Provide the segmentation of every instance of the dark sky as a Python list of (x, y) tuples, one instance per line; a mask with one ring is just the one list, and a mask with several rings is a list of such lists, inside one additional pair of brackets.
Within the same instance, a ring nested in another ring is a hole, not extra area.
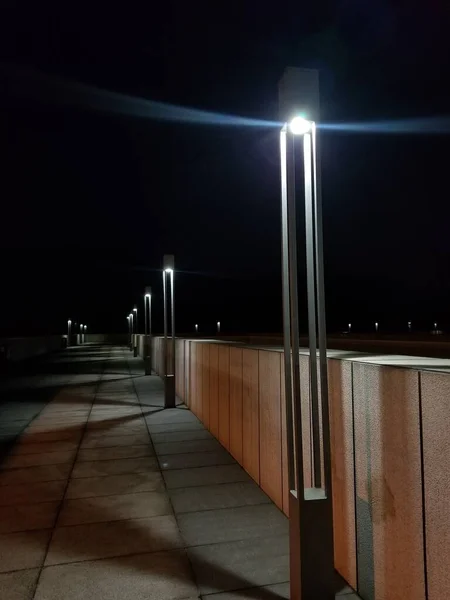
[[(0, 333), (8, 334), (64, 330), (67, 317), (88, 323), (91, 330), (120, 330), (132, 305), (142, 301), (143, 286), (151, 284), (155, 291), (156, 329), (161, 328), (161, 266), (163, 253), (175, 253), (177, 270), (177, 310), (179, 330), (190, 332), (197, 321), (205, 332), (219, 319), (225, 331), (275, 331), (281, 329), (280, 216), (278, 143), (276, 130), (179, 124), (122, 116), (71, 105), (71, 97), (40, 90), (34, 74), (44, 74), (134, 96), (228, 114), (273, 120), (277, 118), (277, 84), (286, 66), (320, 68), (322, 117), (324, 122), (398, 119), (449, 115), (450, 31), (449, 3), (438, 0), (389, 2), (385, 1), (191, 3), (187, 2), (76, 4), (7, 1), (2, 11), (0, 31), (1, 62), (0, 135), (2, 150), (0, 261), (1, 272)], [(386, 328), (405, 326), (409, 318), (424, 326), (436, 320), (450, 325), (448, 151), (449, 135), (323, 133), (323, 194), (328, 328), (335, 331), (351, 321), (363, 328), (378, 319)]]

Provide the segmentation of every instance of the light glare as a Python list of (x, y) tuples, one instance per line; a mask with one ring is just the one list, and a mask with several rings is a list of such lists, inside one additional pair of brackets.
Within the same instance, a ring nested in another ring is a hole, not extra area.
[(307, 133), (311, 131), (312, 123), (303, 117), (298, 116), (293, 118), (289, 125), (291, 132), (295, 135), (302, 135)]

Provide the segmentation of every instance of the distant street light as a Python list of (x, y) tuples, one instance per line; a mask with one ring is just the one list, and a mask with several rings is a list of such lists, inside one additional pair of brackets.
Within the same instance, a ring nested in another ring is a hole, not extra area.
[(408, 321), (408, 329), (410, 333), (412, 330), (412, 322), (410, 321)]
[(134, 316), (132, 311), (129, 315), (130, 321), (130, 351), (133, 351), (133, 347), (134, 327)]
[(83, 324), (80, 324), (80, 331), (79, 336), (80, 344), (84, 343), (83, 342)]
[(220, 334), (221, 324), (219, 320), (217, 323), (217, 334)]
[[(174, 296), (174, 255), (164, 255), (163, 260), (163, 271), (162, 275), (163, 279), (164, 318), (164, 375), (165, 391), (164, 408), (174, 408), (176, 404), (175, 375), (175, 319)], [(169, 354), (168, 331), (168, 318), (170, 312), (171, 331), (171, 335), (170, 354)], [(170, 285), (170, 311), (168, 309), (168, 299), (167, 286)]]
[(378, 332), (379, 327), (379, 323), (377, 322), (375, 322), (375, 331)]
[(87, 342), (86, 341), (86, 337), (87, 325), (84, 325), (83, 339), (83, 343)]
[(134, 318), (134, 332), (133, 349), (133, 353), (134, 357), (137, 357), (138, 355), (137, 339), (138, 333), (138, 310), (136, 306), (133, 308)]
[(152, 330), (151, 307), (151, 302), (152, 296), (151, 291), (151, 287), (145, 287), (144, 304), (144, 315), (145, 319), (144, 326), (145, 329), (144, 334), (144, 353), (145, 375), (151, 375), (152, 371), (152, 357), (151, 359), (152, 349), (151, 330)]
[(195, 324), (195, 332), (198, 333), (198, 326), (199, 328), (198, 324)]
[(69, 318), (68, 323), (68, 327), (67, 342), (67, 346), (68, 348), (71, 344), (71, 334), (72, 322)]
[(348, 327), (349, 332), (351, 332), (352, 326), (351, 322), (350, 324), (349, 322)]
[(131, 320), (132, 318), (130, 314), (125, 318), (127, 318), (128, 330), (128, 346), (131, 347), (132, 333), (132, 322)]

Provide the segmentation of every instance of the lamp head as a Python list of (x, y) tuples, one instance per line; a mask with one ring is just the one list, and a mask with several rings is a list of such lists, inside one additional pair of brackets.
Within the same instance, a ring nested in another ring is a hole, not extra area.
[(297, 135), (303, 135), (310, 132), (312, 128), (312, 122), (300, 116), (295, 116), (289, 124), (289, 128), (292, 134)]
[(137, 312), (137, 307), (134, 307), (133, 310), (135, 312)]
[(171, 268), (166, 268), (165, 267), (164, 272), (169, 274), (173, 272), (173, 269)]

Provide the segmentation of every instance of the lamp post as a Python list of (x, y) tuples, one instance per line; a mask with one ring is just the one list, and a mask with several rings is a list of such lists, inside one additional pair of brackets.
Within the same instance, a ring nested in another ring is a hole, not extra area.
[(86, 341), (86, 337), (87, 325), (84, 325), (83, 341), (84, 344)]
[(67, 346), (68, 348), (71, 344), (71, 335), (72, 321), (69, 319), (67, 323), (68, 328), (67, 341)]
[(134, 328), (133, 349), (133, 356), (136, 357), (138, 356), (137, 338), (138, 330), (138, 310), (136, 306), (133, 308), (134, 320)]
[[(280, 132), (283, 301), (285, 389), (288, 455), (290, 530), (290, 600), (335, 600), (334, 581), (333, 522), (329, 414), (323, 264), (323, 249), (320, 174), (316, 121), (303, 118), (302, 113), (318, 119), (318, 71), (299, 69), (287, 69), (279, 85), (280, 112), (284, 124)], [(309, 347), (309, 398), (301, 398), (300, 374), (299, 339), (296, 201), (295, 180), (295, 151), (300, 150), (303, 163), (304, 201), (305, 218)], [(305, 479), (302, 440), (304, 431), (311, 430), (311, 481)], [(310, 420), (303, 424), (305, 408), (309, 409)]]
[(80, 327), (79, 332), (80, 330), (79, 337), (80, 345), (83, 344), (83, 324), (80, 324)]
[[(162, 275), (163, 279), (164, 318), (164, 380), (165, 397), (164, 408), (174, 408), (176, 404), (175, 377), (175, 321), (174, 298), (174, 255), (164, 255), (163, 260), (163, 271)], [(169, 332), (168, 323), (169, 311), (171, 324), (170, 328), (171, 336), (170, 353), (169, 348), (168, 338)], [(167, 292), (168, 285), (170, 285), (170, 312), (168, 309), (169, 294)]]
[(220, 321), (217, 321), (217, 325), (216, 323), (217, 329), (217, 333), (219, 336), (220, 332), (221, 325)]
[(199, 328), (198, 324), (195, 324), (195, 333), (198, 334), (198, 326)]
[(130, 347), (131, 339), (131, 320), (130, 315), (128, 315), (126, 316), (128, 328), (128, 344)]
[(348, 329), (349, 333), (351, 333), (352, 325), (350, 322), (348, 325)]
[(129, 348), (130, 346), (130, 351), (133, 351), (133, 345), (134, 325), (134, 318), (133, 313), (132, 311), (129, 315), (130, 323), (130, 341)]
[(377, 322), (375, 322), (375, 330), (378, 334), (379, 327), (379, 323)]
[(144, 353), (145, 375), (151, 375), (152, 371), (152, 349), (151, 332), (152, 328), (151, 311), (151, 301), (152, 297), (151, 292), (151, 287), (148, 286), (145, 288), (144, 303), (145, 329), (144, 334)]
[(412, 322), (410, 321), (408, 321), (408, 330), (411, 334), (412, 328)]

